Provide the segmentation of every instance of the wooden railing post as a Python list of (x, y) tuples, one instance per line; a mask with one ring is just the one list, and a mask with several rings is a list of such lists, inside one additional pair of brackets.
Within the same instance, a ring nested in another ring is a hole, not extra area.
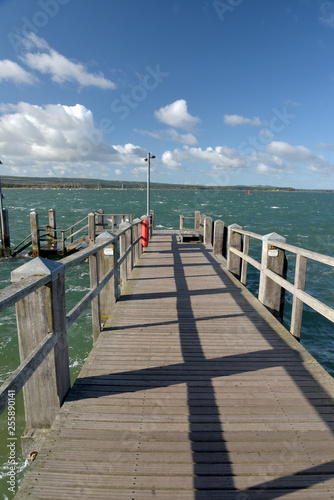
[(22, 363), (49, 333), (57, 332), (58, 342), (28, 381), (23, 388), (26, 428), (23, 438), (28, 446), (40, 429), (46, 429), (50, 427), (70, 387), (69, 360), (66, 327), (65, 284), (64, 265), (59, 262), (51, 261), (46, 259), (36, 258), (11, 273), (12, 282), (17, 282), (24, 278), (37, 275), (50, 275), (50, 282), (19, 301), (16, 305), (20, 359)]
[(151, 221), (150, 228), (150, 238), (152, 237), (154, 229), (154, 211), (152, 210), (150, 210), (150, 223)]
[[(303, 306), (303, 302), (294, 295), (293, 299), (290, 330), (291, 334), (297, 339), (300, 340), (301, 332), (302, 320)], [(296, 258), (295, 275), (294, 283), (296, 290), (299, 289), (304, 291), (305, 287), (306, 278), (307, 258), (301, 255), (297, 254)]]
[[(134, 241), (138, 240), (141, 234), (141, 227), (140, 220), (141, 219), (137, 218), (133, 221), (133, 239)], [(140, 256), (140, 238), (134, 246), (134, 266)]]
[[(99, 336), (101, 331), (101, 319), (100, 298), (100, 294), (91, 301), (92, 319), (93, 341), (95, 343)], [(93, 289), (99, 284), (100, 276), (98, 253), (98, 251), (89, 257), (90, 284), (91, 289)]]
[(199, 230), (200, 229), (200, 225), (201, 217), (200, 211), (195, 211), (195, 215), (194, 228), (195, 230)]
[[(120, 258), (124, 255), (132, 243), (131, 227), (133, 226), (128, 222), (124, 222), (119, 225), (120, 230), (129, 227), (126, 232), (119, 236), (120, 246)], [(120, 285), (122, 290), (132, 270), (131, 266), (132, 258), (131, 259), (131, 252), (122, 263), (120, 266)]]
[[(120, 271), (119, 269), (120, 275), (120, 285), (121, 291), (122, 291), (125, 285), (127, 278), (127, 270), (126, 261), (123, 261), (120, 265)], [(120, 258), (122, 258), (126, 251), (126, 242), (125, 235), (124, 233), (119, 236), (119, 250)]]
[(214, 222), (214, 226), (213, 245), (213, 254), (223, 255), (224, 239), (224, 232), (225, 224), (222, 220), (218, 220)]
[(184, 223), (184, 216), (182, 215), (180, 215), (180, 242), (183, 243), (183, 239)]
[(104, 218), (103, 213), (104, 215), (104, 210), (102, 209), (98, 209), (95, 213), (95, 225), (96, 231), (103, 231), (104, 229)]
[[(98, 254), (98, 264), (101, 276), (102, 277), (109, 271), (114, 268), (117, 258), (117, 251), (115, 255), (115, 247), (114, 242), (117, 237), (116, 235), (110, 232), (104, 232), (97, 236), (96, 243), (108, 240), (112, 240), (109, 245), (100, 250)], [(101, 291), (100, 294), (100, 311), (102, 323), (105, 324), (112, 311), (113, 306), (117, 300), (117, 296), (115, 293), (115, 278), (117, 281), (117, 269), (115, 273), (109, 281)]]
[(31, 211), (30, 214), (31, 233), (32, 235), (32, 255), (33, 257), (37, 257), (41, 254), (40, 253), (39, 228), (38, 215), (35, 211)]
[[(242, 284), (246, 285), (247, 279), (247, 275), (248, 263), (246, 260), (242, 259), (240, 280)], [(243, 244), (243, 254), (248, 256), (249, 255), (249, 251), (250, 239), (249, 235), (244, 235)]]
[(125, 233), (126, 246), (126, 250), (130, 249), (131, 247), (131, 250), (126, 259), (127, 265), (127, 280), (130, 275), (132, 271), (133, 267), (133, 263), (134, 259), (133, 254), (133, 249), (132, 245), (133, 241), (133, 228), (132, 223), (127, 223), (129, 227), (128, 226), (128, 230)]
[(282, 236), (275, 233), (270, 233), (262, 237), (262, 250), (261, 267), (258, 298), (261, 303), (265, 305), (268, 309), (277, 319), (282, 320), (283, 313), (285, 289), (265, 275), (265, 270), (268, 269), (285, 278), (286, 272), (286, 262), (285, 251), (268, 244), (269, 240), (285, 243), (286, 239)]
[(95, 219), (94, 212), (93, 214), (92, 212), (88, 214), (88, 233), (89, 245), (93, 245), (95, 242)]
[(3, 209), (3, 230), (4, 232), (2, 240), (3, 240), (3, 244), (2, 253), (4, 257), (8, 257), (11, 255), (10, 244), (10, 231), (9, 224), (8, 209)]
[(242, 250), (242, 235), (234, 230), (242, 229), (241, 225), (235, 224), (231, 224), (233, 225), (228, 226), (228, 232), (227, 255), (227, 269), (232, 273), (240, 280), (241, 268), (241, 258), (232, 252), (230, 248), (235, 248), (240, 251)]
[(213, 222), (211, 217), (205, 217), (204, 222), (203, 239), (203, 243), (206, 245), (212, 245), (212, 230)]
[(66, 248), (65, 237), (65, 231), (63, 230), (61, 230), (62, 238), (61, 243), (62, 253), (64, 256)]

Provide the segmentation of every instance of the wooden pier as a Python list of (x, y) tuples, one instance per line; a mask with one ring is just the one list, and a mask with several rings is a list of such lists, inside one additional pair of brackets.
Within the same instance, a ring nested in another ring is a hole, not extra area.
[[(57, 415), (43, 446), (16, 495), (16, 499), (88, 499), (167, 500), (174, 499), (217, 500), (334, 499), (334, 381), (288, 331), (270, 313), (226, 268), (226, 260), (214, 253), (214, 247), (197, 242), (181, 243), (177, 231), (156, 232), (124, 284), (123, 289), (78, 378)], [(228, 262), (235, 269), (234, 257), (242, 258), (233, 238), (228, 238), (231, 246)], [(243, 232), (239, 226), (233, 228), (236, 236)]]

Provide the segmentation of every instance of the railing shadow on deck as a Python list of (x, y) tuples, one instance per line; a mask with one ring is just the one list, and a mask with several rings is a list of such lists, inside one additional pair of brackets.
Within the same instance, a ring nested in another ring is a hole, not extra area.
[[(155, 367), (106, 375), (85, 377), (78, 379), (67, 400), (74, 401), (84, 398), (98, 397), (97, 393), (87, 392), (87, 386), (99, 386), (102, 396), (122, 393), (126, 393), (128, 389), (120, 387), (120, 379), (126, 377), (136, 380), (138, 385), (130, 386), (129, 392), (187, 383), (189, 418), (189, 437), (192, 448), (194, 480), (194, 499), (201, 500), (208, 498), (203, 491), (209, 486), (216, 498), (228, 491), (233, 495), (228, 497), (237, 500), (277, 499), (289, 492), (305, 488), (305, 484), (301, 480), (303, 476), (308, 475), (307, 487), (315, 486), (334, 478), (334, 461), (270, 480), (271, 475), (276, 475), (264, 466), (263, 475), (269, 479), (258, 485), (244, 490), (237, 489), (234, 484), (232, 465), (224, 437), (224, 425), (221, 420), (213, 383), (211, 371), (220, 377), (277, 367), (282, 367), (290, 376), (292, 381), (299, 387), (300, 391), (318, 413), (330, 432), (333, 432), (334, 424), (330, 414), (322, 414), (314, 404), (317, 400), (310, 397), (316, 393), (319, 400), (326, 397), (334, 404), (332, 397), (313, 377), (313, 392), (309, 392), (303, 382), (304, 377), (310, 377), (310, 373), (304, 366), (304, 360), (297, 350), (291, 350), (291, 359), (287, 362), (278, 360), (276, 348), (278, 342), (287, 343), (286, 339), (278, 335), (276, 330), (254, 309), (249, 315), (249, 306), (246, 300), (241, 298), (242, 292), (237, 286), (230, 292), (243, 310), (242, 314), (247, 315), (271, 346), (266, 350), (261, 350), (257, 353), (262, 360), (253, 365), (252, 359), (256, 353), (246, 353), (207, 359), (202, 347), (196, 322), (201, 321), (196, 319), (191, 306), (191, 297), (197, 293), (188, 289), (185, 267), (195, 265), (182, 262), (181, 253), (195, 250), (205, 256), (209, 265), (214, 266), (222, 283), (222, 288), (231, 283), (230, 277), (220, 270), (220, 265), (209, 250), (202, 245), (179, 244), (173, 234), (170, 254), (174, 256), (173, 266), (179, 266), (175, 277), (176, 293), (150, 293), (147, 297), (140, 295), (135, 297), (151, 300), (161, 296), (175, 296), (177, 301), (178, 320), (181, 346), (184, 362), (167, 366)], [(202, 376), (201, 381), (205, 387), (206, 395), (205, 400), (211, 409), (209, 421), (198, 421), (197, 408), (202, 405), (195, 385), (189, 381), (189, 375), (194, 369)], [(208, 450), (220, 453), (221, 472), (208, 476), (207, 465), (201, 459), (201, 445), (203, 441), (209, 442)], [(191, 313), (184, 322), (182, 314), (185, 305)], [(201, 370), (195, 368), (194, 359), (201, 364)], [(172, 322), (166, 321), (155, 324), (168, 326)], [(190, 329), (192, 334), (191, 348), (188, 342)], [(295, 440), (299, 441), (298, 429), (295, 429)], [(296, 367), (300, 370), (300, 376), (295, 378)], [(131, 297), (124, 295), (121, 300), (127, 301)], [(287, 447), (286, 453), (296, 453)], [(199, 293), (211, 293), (204, 290)]]

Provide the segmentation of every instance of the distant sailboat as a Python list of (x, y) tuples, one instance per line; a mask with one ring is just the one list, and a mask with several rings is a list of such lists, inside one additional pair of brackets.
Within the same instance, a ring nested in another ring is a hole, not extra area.
[(249, 196), (251, 193), (251, 191), (249, 189), (247, 193)]

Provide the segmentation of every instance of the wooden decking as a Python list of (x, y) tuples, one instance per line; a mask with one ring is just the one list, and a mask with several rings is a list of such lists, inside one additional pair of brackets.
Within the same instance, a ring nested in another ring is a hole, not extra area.
[(112, 316), (88, 358), (42, 449), (25, 479), (17, 498), (91, 499), (166, 500), (209, 500), (334, 499), (334, 385), (333, 380), (268, 312), (224, 271), (208, 249), (198, 243), (178, 243), (176, 234), (155, 234), (149, 246), (138, 263)]

